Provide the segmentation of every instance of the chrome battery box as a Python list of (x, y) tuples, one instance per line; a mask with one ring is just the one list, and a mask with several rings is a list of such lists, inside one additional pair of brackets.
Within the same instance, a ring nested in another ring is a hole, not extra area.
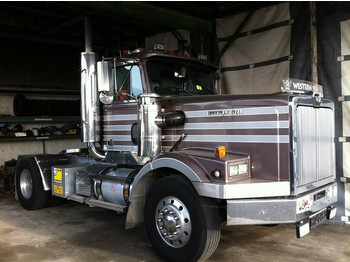
[(52, 195), (64, 198), (66, 198), (76, 193), (76, 185), (75, 187), (76, 181), (76, 173), (79, 171), (87, 169), (87, 165), (62, 165), (60, 166), (53, 166), (51, 169), (51, 181)]

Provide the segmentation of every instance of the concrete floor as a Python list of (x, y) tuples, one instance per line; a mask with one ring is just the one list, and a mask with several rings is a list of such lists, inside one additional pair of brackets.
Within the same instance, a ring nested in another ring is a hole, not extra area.
[[(125, 216), (116, 214), (115, 212), (87, 206), (68, 201), (61, 206), (34, 211), (25, 211), (12, 196), (0, 196), (0, 261), (52, 261), (59, 262), (82, 261), (86, 262), (93, 261), (162, 261), (154, 251), (147, 238), (144, 228), (140, 228), (124, 231)], [(295, 239), (295, 229), (293, 225), (280, 225), (273, 227), (252, 226), (234, 227), (223, 226), (221, 239), (218, 249), (208, 261), (233, 261), (238, 262), (245, 261), (286, 261), (350, 261), (350, 226), (327, 223), (315, 229), (308, 235), (301, 239)]]

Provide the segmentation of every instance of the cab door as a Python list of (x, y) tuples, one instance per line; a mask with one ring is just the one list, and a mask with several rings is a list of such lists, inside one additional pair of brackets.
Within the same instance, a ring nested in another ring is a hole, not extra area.
[(111, 104), (103, 106), (103, 117), (102, 121), (103, 137), (103, 143), (106, 150), (111, 151), (126, 151), (136, 153), (137, 151), (137, 142), (132, 140), (132, 126), (137, 123), (137, 96), (143, 93), (140, 68), (136, 65), (130, 65), (132, 66), (118, 67), (117, 70), (116, 86), (114, 83), (114, 100)]

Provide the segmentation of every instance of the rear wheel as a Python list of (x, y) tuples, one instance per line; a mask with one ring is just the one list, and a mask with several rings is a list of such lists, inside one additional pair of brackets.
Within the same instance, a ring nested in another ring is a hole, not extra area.
[(42, 208), (46, 206), (50, 196), (50, 191), (44, 191), (42, 181), (38, 167), (33, 159), (21, 159), (17, 167), (16, 174), (16, 187), (19, 200), (21, 204), (25, 209), (30, 210), (38, 209)]
[(180, 176), (169, 176), (158, 181), (150, 190), (146, 199), (144, 215), (145, 225), (150, 241), (159, 254), (168, 261), (201, 261), (207, 259), (213, 254), (217, 247), (220, 239), (220, 219), (218, 209), (214, 200), (200, 197), (190, 182)]

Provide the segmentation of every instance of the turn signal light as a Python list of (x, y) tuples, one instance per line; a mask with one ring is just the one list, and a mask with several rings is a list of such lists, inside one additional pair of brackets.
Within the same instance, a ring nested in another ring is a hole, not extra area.
[(222, 158), (226, 156), (226, 147), (224, 146), (218, 146), (220, 147), (216, 147), (215, 150), (215, 157)]

